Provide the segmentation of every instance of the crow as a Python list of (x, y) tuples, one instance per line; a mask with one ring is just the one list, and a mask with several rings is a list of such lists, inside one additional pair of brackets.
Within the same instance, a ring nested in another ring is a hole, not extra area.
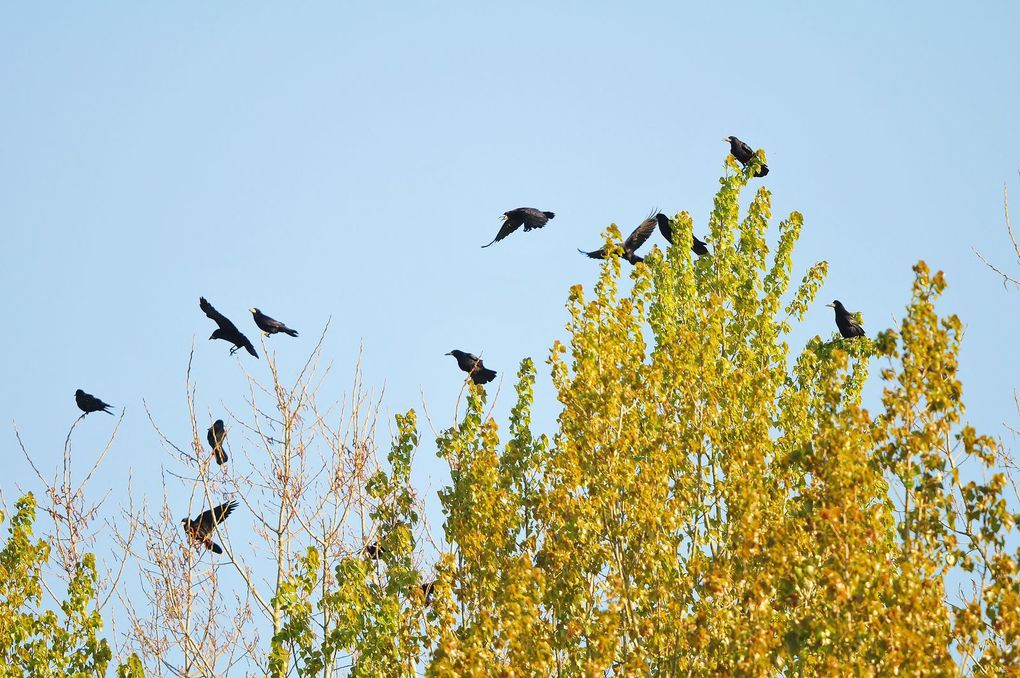
[[(664, 214), (660, 212), (655, 215), (660, 231), (666, 240), (671, 244), (673, 243), (672, 229), (670, 219)], [(700, 240), (692, 234), (692, 251), (700, 257), (701, 256), (710, 253), (706, 243)]]
[(203, 512), (196, 519), (192, 520), (185, 518), (181, 521), (184, 530), (192, 545), (197, 546), (201, 545), (217, 554), (223, 554), (222, 548), (212, 540), (212, 532), (217, 525), (225, 521), (237, 506), (237, 500), (226, 502)]
[(504, 222), (493, 241), (481, 247), (486, 248), (506, 237), (523, 225), (525, 232), (545, 226), (548, 221), (555, 217), (555, 213), (527, 207), (520, 207), (504, 213), (501, 218)]
[(853, 314), (846, 309), (840, 301), (836, 300), (826, 306), (834, 309), (836, 323), (840, 333), (843, 338), (848, 338), (861, 337), (865, 336), (865, 332), (860, 324), (854, 318)]
[(75, 400), (78, 407), (87, 415), (88, 413), (102, 411), (112, 415), (114, 414), (108, 408), (113, 407), (100, 399), (92, 395), (85, 392), (81, 389), (77, 389), (75, 393)]
[(373, 560), (377, 560), (386, 550), (376, 542), (374, 542), (365, 547), (365, 553)]
[(420, 587), (424, 597), (424, 602), (425, 606), (429, 606), (431, 604), (436, 582), (434, 580), (429, 582), (420, 584)]
[(228, 461), (228, 456), (223, 447), (226, 436), (223, 419), (217, 419), (207, 432), (207, 441), (211, 448), (218, 465), (222, 465)]
[(222, 339), (234, 345), (230, 352), (232, 356), (239, 348), (245, 348), (253, 357), (259, 357), (249, 339), (237, 329), (231, 321), (213, 307), (204, 297), (200, 297), (200, 308), (209, 318), (215, 321), (218, 327), (208, 339)]
[(271, 335), (277, 333), (282, 332), (292, 337), (298, 337), (298, 331), (289, 328), (283, 323), (272, 318), (264, 314), (256, 307), (249, 309), (253, 315), (255, 324), (267, 335)]
[[(755, 155), (753, 149), (747, 144), (736, 137), (731, 135), (731, 136), (721, 139), (730, 143), (730, 152), (742, 165), (746, 166)], [(769, 169), (767, 165), (762, 163), (760, 168), (755, 173), (754, 177), (764, 177), (769, 173)]]
[[(637, 255), (635, 251), (646, 242), (654, 230), (657, 222), (656, 216), (651, 215), (642, 221), (638, 226), (627, 238), (623, 243), (616, 243), (623, 251), (623, 257), (633, 265), (643, 261), (643, 257)], [(604, 259), (606, 256), (605, 247), (589, 252), (578, 249), (579, 252), (593, 259)]]
[(488, 383), (496, 377), (497, 372), (485, 367), (481, 359), (471, 353), (467, 353), (459, 350), (452, 350), (445, 355), (452, 355), (457, 360), (459, 368), (469, 374), (473, 382), (477, 385)]

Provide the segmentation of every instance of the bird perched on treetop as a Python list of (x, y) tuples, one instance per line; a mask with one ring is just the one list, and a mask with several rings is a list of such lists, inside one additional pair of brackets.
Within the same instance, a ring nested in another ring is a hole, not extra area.
[(504, 222), (493, 241), (481, 247), (487, 247), (503, 239), (523, 225), (525, 232), (544, 227), (549, 220), (555, 217), (555, 212), (543, 211), (528, 207), (519, 207), (504, 213), (501, 218)]
[(228, 457), (223, 447), (223, 443), (226, 437), (226, 434), (223, 420), (217, 419), (207, 432), (207, 441), (211, 448), (216, 461), (218, 465), (222, 465), (228, 461)]
[[(721, 139), (730, 143), (730, 152), (742, 165), (746, 166), (756, 154), (750, 146), (736, 137), (731, 135), (731, 136)], [(762, 163), (760, 168), (755, 173), (754, 177), (764, 177), (769, 173), (769, 169), (767, 165)]]
[(825, 305), (834, 309), (835, 315), (835, 320), (840, 333), (843, 338), (861, 337), (865, 336), (865, 332), (862, 327), (854, 318), (852, 313), (847, 310), (839, 300), (835, 300), (830, 304)]
[[(664, 214), (660, 212), (655, 215), (660, 231), (667, 241), (671, 244), (673, 243), (673, 237), (670, 219)], [(705, 255), (709, 253), (708, 244), (702, 241), (692, 234), (692, 251), (699, 256)]]
[(232, 322), (214, 308), (204, 297), (200, 297), (200, 308), (206, 315), (217, 323), (218, 327), (208, 339), (222, 339), (234, 345), (230, 352), (232, 356), (239, 348), (245, 348), (253, 357), (259, 357), (250, 341), (244, 334), (240, 332)]
[(100, 399), (92, 395), (85, 392), (80, 388), (75, 391), (75, 400), (78, 407), (87, 415), (88, 413), (102, 411), (112, 415), (114, 414), (108, 408), (113, 407)]
[[(633, 265), (643, 261), (643, 257), (638, 256), (636, 252), (648, 239), (655, 228), (657, 221), (656, 216), (650, 215), (636, 227), (623, 243), (616, 243), (623, 251), (622, 257)], [(593, 259), (606, 259), (605, 247), (589, 252), (578, 249), (579, 252)]]
[(270, 335), (281, 332), (293, 337), (298, 337), (298, 332), (288, 327), (283, 323), (262, 313), (258, 308), (254, 307), (248, 310), (252, 312), (255, 324), (267, 335)]
[(222, 548), (212, 540), (211, 534), (216, 526), (224, 521), (237, 506), (237, 501), (229, 501), (205, 511), (193, 520), (185, 518), (181, 521), (183, 528), (192, 544), (196, 546), (201, 545), (217, 554), (223, 554)]
[(457, 350), (452, 350), (445, 355), (452, 355), (457, 361), (459, 368), (469, 374), (473, 382), (477, 385), (488, 383), (496, 377), (497, 372), (485, 367), (481, 359), (472, 354)]

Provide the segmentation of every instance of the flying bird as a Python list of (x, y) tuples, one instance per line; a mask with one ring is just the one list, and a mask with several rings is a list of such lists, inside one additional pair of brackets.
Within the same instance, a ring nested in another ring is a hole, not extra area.
[[(660, 231), (666, 240), (671, 244), (673, 243), (673, 236), (671, 223), (669, 218), (664, 214), (660, 212), (655, 215)], [(708, 244), (702, 241), (692, 234), (692, 251), (700, 257), (709, 253)]]
[(452, 350), (445, 355), (451, 355), (456, 358), (459, 368), (463, 371), (469, 373), (472, 380), (476, 385), (484, 384), (493, 380), (497, 376), (497, 371), (486, 368), (481, 359), (471, 353), (467, 353), (459, 350)]
[(855, 320), (853, 314), (847, 310), (839, 300), (835, 300), (830, 304), (825, 305), (834, 309), (836, 324), (840, 333), (843, 338), (861, 337), (865, 336), (865, 332), (861, 325)]
[(109, 409), (112, 405), (107, 404), (100, 399), (92, 395), (85, 392), (80, 388), (75, 391), (75, 400), (78, 407), (82, 410), (85, 415), (89, 413), (101, 411), (114, 415)]
[(203, 512), (196, 519), (192, 520), (185, 518), (181, 521), (183, 528), (193, 546), (201, 545), (217, 554), (223, 554), (222, 548), (212, 540), (212, 532), (217, 525), (225, 521), (237, 506), (237, 500), (226, 502)]
[(267, 335), (271, 335), (277, 333), (282, 332), (292, 337), (298, 337), (298, 332), (288, 327), (283, 323), (262, 313), (258, 308), (253, 307), (249, 309), (253, 315), (255, 324)]
[[(654, 215), (650, 215), (636, 227), (623, 243), (616, 243), (623, 251), (623, 257), (633, 265), (643, 261), (643, 257), (637, 255), (635, 251), (643, 245), (654, 231), (658, 218)], [(593, 259), (606, 259), (605, 247), (589, 252), (578, 249), (579, 252)]]
[(504, 213), (501, 217), (503, 224), (493, 241), (481, 247), (485, 248), (503, 239), (523, 225), (525, 232), (544, 227), (549, 220), (555, 217), (555, 212), (543, 211), (528, 207), (520, 207)]
[[(736, 137), (731, 135), (731, 136), (721, 139), (730, 143), (730, 152), (742, 165), (746, 166), (755, 155), (753, 149), (746, 143)], [(767, 165), (763, 163), (759, 169), (755, 172), (755, 177), (764, 177), (769, 173), (769, 169)]]
[(231, 321), (213, 307), (204, 297), (200, 297), (200, 308), (209, 318), (215, 321), (218, 327), (208, 339), (222, 339), (234, 345), (230, 352), (232, 356), (239, 348), (245, 348), (253, 357), (259, 357), (249, 339), (237, 329)]
[(207, 432), (207, 439), (208, 443), (212, 449), (215, 459), (218, 465), (222, 465), (228, 461), (228, 456), (223, 447), (223, 443), (226, 437), (226, 433), (223, 420), (217, 419)]

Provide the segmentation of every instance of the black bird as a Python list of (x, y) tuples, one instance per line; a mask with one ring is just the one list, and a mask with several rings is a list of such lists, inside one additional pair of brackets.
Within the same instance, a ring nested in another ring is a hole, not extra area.
[(477, 385), (488, 383), (496, 377), (497, 372), (485, 367), (481, 359), (471, 353), (467, 353), (459, 350), (452, 350), (445, 355), (452, 355), (457, 360), (459, 368), (469, 374), (473, 382)]
[(861, 325), (854, 319), (853, 314), (846, 309), (840, 301), (836, 300), (826, 306), (833, 308), (835, 313), (835, 320), (840, 333), (843, 338), (861, 337), (865, 336), (865, 332)]
[(215, 527), (227, 518), (237, 506), (237, 500), (226, 502), (203, 512), (194, 521), (187, 518), (182, 519), (183, 528), (191, 543), (196, 546), (201, 545), (217, 554), (223, 554), (222, 548), (212, 540), (212, 533)]
[(376, 542), (374, 542), (365, 547), (365, 551), (369, 558), (373, 560), (377, 560), (386, 550)]
[(424, 602), (425, 606), (429, 606), (431, 604), (435, 586), (436, 582), (435, 581), (431, 581), (426, 583), (422, 583), (420, 587), (424, 597)]
[(77, 389), (75, 393), (75, 399), (77, 406), (86, 414), (101, 411), (114, 415), (109, 409), (112, 405), (107, 404), (100, 399), (92, 395), (85, 392), (81, 389)]
[(503, 239), (523, 225), (525, 232), (544, 227), (549, 220), (555, 217), (555, 213), (528, 207), (519, 207), (504, 213), (501, 218), (504, 222), (493, 241), (481, 247), (487, 247)]
[(200, 297), (200, 308), (208, 317), (217, 323), (218, 329), (213, 332), (209, 339), (222, 339), (234, 345), (230, 352), (232, 356), (239, 348), (245, 348), (253, 357), (259, 357), (249, 339), (237, 329), (231, 321), (213, 307), (204, 297)]
[[(655, 215), (660, 231), (667, 241), (671, 244), (673, 243), (672, 230), (671, 223), (668, 217), (664, 214), (660, 212)], [(692, 251), (699, 256), (709, 254), (709, 250), (707, 244), (692, 234)]]
[(283, 323), (262, 313), (258, 308), (253, 307), (249, 309), (253, 315), (255, 324), (267, 335), (271, 335), (277, 333), (282, 332), (292, 337), (298, 337), (298, 332), (288, 327)]
[[(636, 250), (642, 246), (648, 239), (655, 228), (657, 221), (656, 216), (650, 216), (643, 220), (639, 225), (626, 239), (623, 243), (616, 243), (623, 251), (623, 257), (633, 265), (643, 261), (643, 257), (637, 255)], [(605, 247), (589, 252), (578, 249), (579, 252), (593, 259), (604, 259), (606, 256)]]
[[(753, 149), (747, 144), (736, 137), (731, 135), (731, 136), (721, 139), (730, 143), (730, 152), (742, 165), (746, 166), (755, 155)], [(759, 169), (755, 172), (755, 177), (765, 177), (769, 172), (768, 166), (763, 163)]]
[(208, 443), (212, 449), (215, 459), (218, 465), (222, 465), (228, 461), (228, 456), (223, 447), (223, 443), (226, 437), (226, 433), (223, 420), (217, 419), (207, 432), (207, 439)]

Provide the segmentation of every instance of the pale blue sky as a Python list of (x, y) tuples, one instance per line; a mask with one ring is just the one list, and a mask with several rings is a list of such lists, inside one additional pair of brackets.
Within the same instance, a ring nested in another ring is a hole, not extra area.
[[(361, 341), (367, 384), (384, 388), (387, 414), (419, 406), (423, 390), (436, 423), (449, 423), (463, 376), (445, 353), (454, 347), (477, 352), (507, 380), (496, 414), (507, 411), (516, 364), (529, 354), (540, 364), (538, 429), (551, 433), (556, 411), (544, 362), (552, 340), (564, 337), (566, 289), (595, 279), (598, 264), (577, 255), (575, 247), (595, 248), (610, 221), (628, 230), (652, 209), (691, 211), (702, 237), (727, 148), (720, 138), (733, 133), (767, 152), (776, 217), (798, 209), (806, 221), (795, 259), (798, 273), (820, 258), (830, 261), (829, 278), (797, 339), (833, 332), (831, 298), (863, 313), (870, 334), (900, 318), (917, 258), (946, 271), (950, 286), (941, 309), (958, 313), (967, 325), (962, 366), (969, 419), (994, 436), (1019, 422), (1011, 395), (1020, 382), (1016, 345), (1020, 291), (1007, 293), (971, 250), (1010, 262), (1002, 213), (1002, 183), (1018, 186), (1020, 93), (1015, 44), (1020, 11), (1016, 3), (731, 3), (693, 9), (677, 3), (444, 3), (439, 9), (422, 3), (123, 3), (7, 3), (0, 7), (0, 226), (0, 273), (6, 293), (2, 409), (16, 424), (43, 469), (55, 468), (75, 409), (72, 392), (79, 386), (128, 411), (124, 426), (95, 487), (121, 489), (129, 466), (135, 469), (135, 491), (159, 501), (158, 465), (169, 461), (142, 410), (143, 397), (172, 436), (187, 435), (183, 373), (193, 336), (201, 410), (240, 405), (243, 379), (225, 343), (205, 341), (213, 326), (197, 308), (202, 294), (255, 339), (248, 307), (257, 306), (301, 331), (300, 340), (273, 339), (286, 370), (303, 360), (329, 315), (334, 319), (325, 354), (335, 361), (332, 395), (342, 397)], [(480, 249), (497, 231), (499, 213), (522, 204), (558, 213), (548, 227)], [(2, 437), (6, 468), (0, 487), (7, 498), (34, 481), (9, 431)], [(446, 474), (426, 428), (415, 474), (421, 486), (436, 490)], [(94, 415), (75, 434), (82, 455), (106, 438), (114, 419)], [(265, 362), (241, 357), (247, 369), (264, 370)]]

